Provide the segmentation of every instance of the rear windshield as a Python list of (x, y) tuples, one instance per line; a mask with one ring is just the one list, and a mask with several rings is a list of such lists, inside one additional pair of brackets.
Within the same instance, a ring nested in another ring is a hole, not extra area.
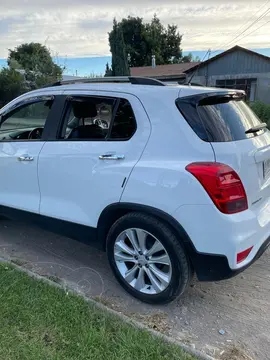
[(210, 142), (225, 142), (241, 140), (259, 135), (266, 130), (260, 130), (259, 132), (246, 134), (246, 131), (255, 126), (261, 124), (261, 122), (244, 101), (219, 97), (208, 97), (197, 102), (193, 100), (195, 97), (191, 97), (183, 98), (179, 98), (176, 102), (178, 108), (186, 120), (195, 132), (202, 140)]

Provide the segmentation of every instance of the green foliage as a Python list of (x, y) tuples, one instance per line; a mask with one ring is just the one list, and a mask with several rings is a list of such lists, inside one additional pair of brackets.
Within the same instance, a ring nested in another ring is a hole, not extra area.
[(270, 128), (270, 105), (264, 103), (260, 101), (256, 101), (254, 102), (249, 104), (249, 105), (251, 108), (260, 119), (262, 121), (268, 124), (268, 128)]
[[(129, 65), (130, 67), (137, 66), (143, 66), (147, 62), (146, 58), (148, 50), (148, 46), (145, 29), (145, 25), (142, 18), (138, 17), (133, 17), (129, 16), (128, 18), (123, 18), (119, 24), (122, 29), (122, 31), (126, 48), (126, 53), (130, 55)], [(109, 34), (109, 42), (110, 40), (110, 33)]]
[(90, 78), (101, 78), (105, 76), (101, 73), (99, 73), (91, 72), (90, 74), (85, 77)]
[(196, 58), (192, 57), (192, 62), (201, 62), (201, 60), (199, 56), (194, 57)]
[(109, 35), (110, 49), (111, 49), (112, 57), (112, 76), (122, 76), (129, 75), (129, 69), (125, 44), (121, 25), (117, 23), (116, 19), (114, 19), (113, 24), (113, 29)]
[[(150, 53), (156, 56), (156, 63), (160, 65), (164, 64), (177, 63), (182, 62), (182, 49), (181, 51), (180, 46), (182, 39), (182, 35), (179, 34), (177, 26), (173, 25), (170, 25), (166, 28), (163, 26), (157, 16), (155, 15), (151, 22), (150, 26), (146, 24), (146, 29), (148, 41), (149, 45), (150, 45), (149, 50)], [(148, 54), (148, 60), (150, 55)], [(149, 61), (147, 64), (149, 65)]]
[(182, 61), (183, 62), (192, 62), (193, 60), (193, 58), (192, 53), (187, 54), (189, 55), (183, 56)]
[(47, 84), (55, 82), (62, 77), (62, 73), (64, 69), (53, 62), (50, 52), (46, 47), (38, 43), (31, 43), (27, 44), (23, 44), (17, 47), (13, 50), (9, 50), (8, 63), (9, 68), (5, 68), (0, 71), (0, 107), (14, 98), (27, 91), (38, 88)]
[(156, 15), (155, 15), (151, 22), (145, 25), (145, 34), (147, 42), (146, 64), (144, 66), (151, 65), (152, 55), (155, 55), (157, 65), (158, 64), (163, 64), (168, 63), (168, 59), (164, 59), (168, 56), (169, 49), (165, 49), (166, 45), (165, 31), (164, 27), (159, 20)]
[(200, 58), (197, 56), (194, 58), (191, 52), (187, 55), (186, 55), (179, 59), (180, 58), (175, 58), (171, 61), (174, 63), (181, 63), (196, 62), (200, 62)]
[(108, 77), (112, 76), (112, 70), (108, 63), (106, 64), (105, 75), (103, 76)]
[[(109, 41), (111, 48), (113, 62), (115, 62), (113, 49), (117, 46), (120, 48), (124, 48), (124, 51), (121, 50), (120, 56), (124, 57), (125, 61), (127, 58), (127, 54), (129, 54), (129, 59), (128, 64), (130, 67), (151, 66), (153, 54), (156, 58), (156, 62), (158, 65), (174, 63), (187, 62), (191, 61), (192, 57), (182, 57), (182, 51), (180, 47), (182, 39), (182, 35), (179, 34), (177, 26), (173, 25), (164, 26), (155, 14), (150, 23), (144, 23), (143, 18), (130, 16), (123, 19), (118, 23), (114, 20), (113, 30), (109, 34)], [(116, 27), (122, 35), (119, 35), (119, 39), (116, 38)], [(124, 45), (122, 42), (121, 36), (123, 36)]]
[(27, 91), (27, 89), (24, 80), (24, 76), (20, 74), (17, 70), (10, 68), (5, 68), (0, 71), (0, 107), (2, 106), (16, 97)]
[(60, 79), (62, 75), (63, 69), (59, 66), (53, 62), (50, 52), (47, 48), (39, 43), (26, 43), (20, 45), (13, 50), (9, 50), (8, 63), (9, 67), (14, 68), (14, 63), (17, 68), (25, 70), (25, 78), (28, 83), (28, 86), (32, 89), (38, 88), (47, 84), (52, 83)]
[(8, 62), (9, 66), (12, 60), (16, 60), (24, 70), (42, 74), (44, 76), (51, 76), (56, 79), (62, 75), (62, 71), (61, 67), (54, 63), (51, 56), (50, 52), (47, 47), (38, 43), (26, 43), (20, 45), (13, 50), (9, 50)]

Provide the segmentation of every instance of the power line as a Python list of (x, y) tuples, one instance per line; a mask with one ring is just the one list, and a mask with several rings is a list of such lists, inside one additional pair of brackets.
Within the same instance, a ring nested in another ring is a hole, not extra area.
[(268, 4), (270, 0), (267, 0), (256, 12), (255, 14), (254, 14), (241, 26), (240, 27), (236, 32), (236, 34), (242, 30), (244, 26), (246, 26), (250, 21), (251, 20), (260, 12), (262, 8), (263, 8)]
[(228, 46), (236, 40), (247, 31), (254, 25), (265, 17), (270, 12), (270, 8), (269, 8), (254, 21), (245, 29), (237, 36), (231, 41), (227, 44), (224, 46), (226, 47)]
[[(240, 31), (242, 30), (244, 26), (248, 24), (250, 20), (254, 18), (260, 11), (269, 1), (270, 0), (267, 0), (256, 12), (255, 14), (254, 14), (242, 25), (240, 27), (235, 33), (236, 36), (238, 36)], [(225, 44), (219, 45), (218, 44), (218, 49), (223, 48), (227, 42), (226, 40)]]
[[(223, 45), (218, 45), (219, 50), (221, 48), (223, 48), (229, 46), (230, 44), (236, 40), (242, 35), (251, 27), (261, 20), (269, 13), (270, 9), (270, 8), (269, 8), (257, 18), (245, 29), (237, 35), (237, 34), (243, 27), (249, 23), (249, 22), (270, 0), (267, 0), (257, 11), (254, 15), (250, 17), (248, 21), (243, 24), (236, 32), (235, 34), (236, 36), (231, 41), (227, 42)], [(214, 52), (213, 53), (219, 52), (218, 51), (218, 50)]]
[(191, 84), (191, 82), (194, 77), (198, 71), (201, 65), (204, 61), (206, 58), (209, 52), (209, 56), (210, 58), (211, 50), (212, 49), (208, 49), (206, 53), (201, 61), (191, 76), (188, 82), (188, 84)]
[(247, 34), (245, 35), (240, 39), (237, 41), (240, 41), (244, 38), (260, 29), (264, 26), (268, 24), (269, 22), (270, 24), (270, 20), (266, 22), (254, 30), (253, 30)]

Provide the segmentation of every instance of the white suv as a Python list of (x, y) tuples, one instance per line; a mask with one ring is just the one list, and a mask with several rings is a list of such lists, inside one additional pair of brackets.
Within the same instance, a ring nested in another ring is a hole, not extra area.
[(229, 278), (243, 270), (261, 255), (270, 243), (270, 133), (244, 102), (244, 93), (240, 91), (187, 86), (167, 86), (153, 79), (128, 77), (95, 79), (58, 84), (22, 95), (1, 109), (0, 130), (0, 208), (3, 215), (32, 221), (48, 229), (82, 241), (90, 242), (107, 251), (109, 262), (114, 274), (122, 286), (134, 296), (145, 302), (154, 303), (167, 303), (185, 291), (195, 271), (199, 280), (206, 281)]

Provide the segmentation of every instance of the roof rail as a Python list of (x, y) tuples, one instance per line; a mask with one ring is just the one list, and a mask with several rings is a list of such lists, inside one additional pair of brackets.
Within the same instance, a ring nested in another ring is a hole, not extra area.
[(75, 84), (86, 83), (130, 83), (136, 85), (149, 85), (162, 86), (166, 86), (162, 81), (151, 78), (143, 77), (126, 76), (123, 76), (119, 77), (107, 77), (87, 78), (75, 79), (63, 81), (58, 81), (52, 84), (45, 86), (46, 87), (58, 86), (65, 85)]

